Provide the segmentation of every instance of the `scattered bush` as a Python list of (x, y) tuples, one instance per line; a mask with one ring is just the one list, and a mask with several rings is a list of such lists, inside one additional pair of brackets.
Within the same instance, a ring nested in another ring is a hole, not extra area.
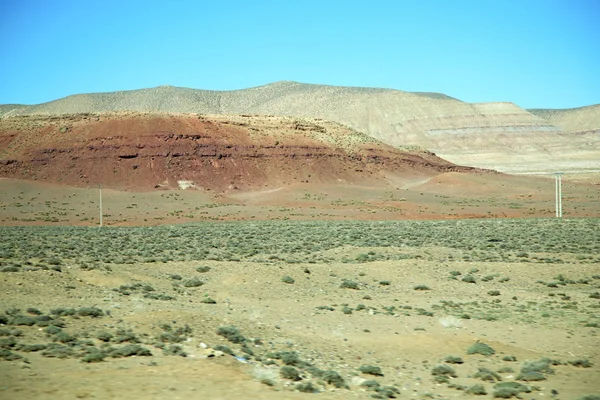
[(288, 284), (294, 284), (295, 282), (295, 280), (289, 276), (286, 276), (282, 277), (281, 281)]
[(82, 316), (87, 316), (95, 318), (95, 317), (99, 317), (104, 315), (104, 313), (101, 309), (94, 307), (84, 307), (77, 310), (77, 315)]
[(380, 367), (376, 366), (368, 365), (362, 365), (359, 369), (361, 373), (377, 376), (384, 376), (382, 372)]
[(541, 381), (547, 379), (544, 374), (551, 374), (555, 371), (550, 367), (552, 361), (546, 358), (544, 358), (537, 361), (526, 362), (522, 365), (520, 373), (515, 379), (523, 381)]
[(340, 288), (348, 289), (359, 290), (359, 287), (357, 282), (345, 279), (341, 282)]
[(320, 377), (323, 381), (336, 387), (337, 388), (343, 388), (347, 389), (349, 388), (345, 381), (341, 375), (335, 371), (331, 370), (327, 370), (329, 371), (323, 371), (322, 375)]
[(135, 356), (153, 356), (150, 350), (141, 346), (138, 344), (128, 344), (120, 348), (116, 348), (111, 350), (110, 355), (111, 357), (116, 358)]
[(300, 392), (305, 393), (317, 393), (318, 389), (310, 382), (304, 382), (296, 385), (294, 388)]
[(214, 347), (215, 352), (216, 351), (220, 351), (226, 354), (233, 356), (235, 356), (235, 354), (228, 346), (222, 345), (218, 345)]
[(467, 354), (471, 355), (474, 354), (480, 354), (485, 356), (489, 356), (495, 354), (495, 350), (493, 348), (486, 344), (481, 342), (476, 342), (467, 349)]
[(448, 356), (443, 360), (447, 363), (452, 364), (463, 364), (464, 362), (462, 358), (457, 356)]
[(568, 361), (569, 364), (575, 366), (575, 367), (588, 368), (592, 367), (593, 365), (589, 360), (585, 359), (577, 359), (579, 360)]
[(488, 393), (487, 392), (484, 386), (480, 384), (477, 384), (467, 388), (465, 392), (468, 394), (477, 395), (485, 395)]
[(365, 380), (359, 385), (365, 387), (372, 389), (376, 388), (380, 386), (381, 386), (378, 381), (372, 380)]
[(222, 336), (232, 343), (238, 344), (242, 343), (246, 341), (246, 339), (235, 326), (225, 326), (218, 328), (217, 333), (218, 335)]
[(522, 393), (530, 393), (532, 389), (525, 385), (521, 384), (517, 382), (502, 382), (494, 385), (494, 389), (493, 396), (495, 398), (507, 398), (518, 397)]
[(285, 366), (281, 367), (280, 372), (281, 377), (285, 379), (288, 379), (294, 381), (298, 381), (302, 379), (298, 370), (295, 368), (291, 366)]
[(35, 324), (36, 324), (36, 320), (33, 318), (26, 316), (21, 315), (14, 317), (11, 322), (11, 325), (20, 326), (31, 326)]
[(197, 278), (193, 278), (188, 280), (183, 283), (183, 286), (190, 288), (200, 287), (200, 286), (204, 285), (204, 282), (201, 280)]
[(470, 283), (476, 283), (476, 278), (471, 275), (466, 275), (461, 279), (463, 282)]
[(163, 348), (163, 354), (166, 355), (172, 355), (176, 356), (187, 357), (187, 353), (184, 351), (182, 346), (173, 344)]
[(457, 376), (455, 370), (451, 367), (447, 365), (438, 365), (432, 369), (431, 374), (435, 376), (438, 375), (448, 376), (455, 377)]
[(83, 357), (82, 356), (81, 362), (90, 363), (100, 362), (104, 360), (107, 356), (108, 355), (104, 352), (96, 349), (95, 351), (90, 352)]
[(483, 367), (479, 367), (477, 373), (473, 375), (473, 377), (485, 381), (493, 382), (502, 380), (499, 374), (487, 368)]
[(417, 285), (412, 289), (420, 291), (426, 291), (431, 289), (428, 286), (424, 285)]

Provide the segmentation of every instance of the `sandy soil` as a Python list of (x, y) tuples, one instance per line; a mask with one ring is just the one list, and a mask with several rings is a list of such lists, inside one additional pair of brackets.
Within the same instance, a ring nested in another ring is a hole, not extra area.
[[(472, 377), (482, 367), (498, 372), (502, 381), (514, 381), (522, 363), (547, 357), (567, 364), (552, 367), (556, 373), (546, 375), (548, 380), (522, 383), (537, 387), (534, 392), (521, 394), (524, 399), (551, 397), (552, 389), (559, 393), (553, 398), (574, 399), (585, 394), (600, 394), (597, 382), (600, 354), (596, 329), (583, 324), (599, 301), (588, 296), (600, 284), (571, 284), (557, 289), (538, 284), (537, 280), (550, 281), (560, 273), (575, 281), (600, 273), (599, 264), (587, 264), (567, 256), (558, 264), (491, 263), (451, 261), (451, 255), (461, 258), (456, 251), (443, 248), (411, 248), (413, 259), (352, 264), (268, 264), (221, 262), (113, 265), (110, 271), (103, 269), (84, 271), (72, 264), (61, 271), (2, 273), (1, 298), (3, 309), (35, 307), (45, 313), (57, 307), (98, 307), (111, 313), (100, 317), (63, 317), (66, 333), (96, 341), (97, 332), (130, 329), (154, 355), (149, 357), (108, 358), (98, 363), (85, 363), (76, 358), (60, 359), (43, 357), (39, 352), (23, 353), (28, 360), (0, 361), (0, 392), (3, 399), (141, 398), (264, 399), (296, 399), (316, 396), (294, 390), (296, 383), (279, 376), (280, 359), (265, 366), (268, 351), (296, 351), (301, 359), (321, 369), (338, 371), (345, 379), (349, 389), (335, 388), (303, 373), (304, 381), (311, 380), (320, 391), (319, 399), (369, 398), (374, 393), (359, 384), (371, 378), (400, 390), (399, 398), (482, 398), (456, 388), (484, 384), (490, 399), (493, 383)], [(158, 293), (174, 294), (172, 274), (187, 278), (199, 275), (207, 284), (197, 288), (183, 288), (171, 302), (144, 298), (139, 292), (123, 295), (113, 290), (121, 285), (137, 283), (151, 284)], [(188, 325), (192, 330), (181, 344), (188, 357), (163, 355), (154, 345), (164, 323), (176, 328)], [(239, 356), (246, 356), (239, 347), (216, 334), (219, 327), (233, 325), (248, 339), (256, 357), (244, 360), (214, 351), (216, 345), (228, 345)], [(449, 365), (457, 372), (450, 385), (434, 383), (431, 370), (449, 356), (460, 356), (465, 363)], [(40, 327), (17, 326), (22, 332), (17, 341), (31, 344), (49, 342), (49, 338)], [(470, 319), (448, 318), (453, 308), (441, 308), (442, 301), (468, 305)], [(479, 340), (493, 347), (495, 355), (467, 355), (467, 349)], [(448, 278), (454, 269), (466, 274), (475, 267), (476, 285)], [(384, 376), (367, 375), (357, 369), (362, 365), (379, 366)], [(359, 282), (359, 290), (340, 288), (342, 278)], [(565, 363), (583, 359), (593, 362), (592, 368), (581, 368)], [(352, 254), (369, 249), (341, 248), (333, 252)], [(496, 273), (496, 279), (484, 283), (480, 277)], [(282, 276), (293, 277), (295, 284), (281, 282)], [(211, 269), (201, 274), (195, 270), (200, 265)], [(415, 285), (426, 285), (430, 290), (415, 290)], [(504, 356), (515, 356), (517, 361), (503, 361)], [(202, 303), (208, 295), (216, 304)], [(498, 296), (489, 296), (491, 289), (500, 291)], [(343, 313), (345, 303), (353, 312)], [(420, 313), (420, 309), (432, 312), (433, 316)], [(272, 386), (260, 382), (270, 378)], [(579, 305), (566, 310), (566, 304)], [(511, 280), (500, 283), (502, 276)]]

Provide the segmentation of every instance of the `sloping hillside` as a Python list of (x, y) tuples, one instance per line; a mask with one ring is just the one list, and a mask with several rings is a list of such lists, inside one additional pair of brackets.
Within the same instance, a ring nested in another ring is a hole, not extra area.
[(148, 114), (127, 112), (123, 113), (65, 115), (61, 117), (25, 116), (0, 119), (0, 176), (16, 178), (35, 179), (78, 186), (101, 184), (122, 188), (148, 189), (156, 187), (175, 188), (184, 185), (219, 191), (259, 189), (299, 183), (340, 183), (382, 186), (417, 177), (428, 178), (446, 171), (470, 171), (469, 167), (458, 167), (427, 152), (401, 151), (341, 125), (325, 121), (282, 117), (240, 116), (198, 116), (194, 114)]
[(398, 90), (315, 85), (284, 81), (250, 89), (220, 92), (163, 86), (155, 88), (120, 92), (76, 95), (40, 105), (7, 107), (0, 109), (6, 115), (55, 114), (131, 110), (145, 112), (178, 112), (212, 114), (254, 114), (318, 118), (338, 122), (394, 146), (421, 146), (454, 163), (517, 173), (587, 170), (597, 168), (596, 160), (600, 159), (600, 134), (580, 135), (570, 127), (577, 126), (593, 131), (600, 128), (600, 118), (597, 112), (564, 110), (552, 113), (539, 110), (528, 111), (510, 103), (493, 103), (469, 104), (441, 94), (403, 92)]

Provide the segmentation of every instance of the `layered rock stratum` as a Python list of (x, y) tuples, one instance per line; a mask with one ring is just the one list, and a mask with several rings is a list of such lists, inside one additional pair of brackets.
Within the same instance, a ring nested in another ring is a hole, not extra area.
[(425, 151), (401, 150), (339, 124), (322, 120), (250, 115), (246, 114), (237, 116), (121, 112), (113, 113), (49, 116), (16, 116), (0, 119), (0, 176), (23, 179), (32, 179), (78, 186), (105, 184), (113, 187), (138, 189), (194, 187), (217, 191), (268, 189), (293, 184), (355, 184), (365, 186), (397, 185), (412, 179), (426, 179), (443, 172), (469, 172), (475, 169), (455, 165)]
[(138, 90), (75, 95), (38, 105), (0, 105), (0, 115), (4, 117), (31, 115), (50, 115), (127, 111), (163, 113), (250, 114), (319, 118), (340, 123), (395, 147), (419, 147), (429, 150), (454, 163), (498, 170), (511, 173), (592, 172), (600, 170), (600, 105), (564, 110), (527, 110), (507, 102), (470, 104), (439, 93), (413, 93), (387, 89), (328, 86), (285, 81), (248, 89), (229, 91), (209, 91), (167, 86)]

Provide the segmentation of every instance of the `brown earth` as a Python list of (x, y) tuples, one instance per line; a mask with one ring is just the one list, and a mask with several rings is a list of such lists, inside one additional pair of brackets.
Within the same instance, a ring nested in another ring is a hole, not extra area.
[(378, 186), (387, 186), (392, 181), (427, 178), (442, 172), (474, 170), (468, 167), (458, 167), (427, 152), (399, 150), (337, 124), (323, 121), (289, 118), (249, 116), (206, 116), (126, 113), (121, 114), (81, 115), (57, 117), (13, 117), (0, 120), (0, 176), (66, 184), (74, 186), (96, 186), (100, 184), (114, 188), (144, 190), (155, 188), (178, 188), (181, 184), (212, 191), (270, 189), (284, 185), (304, 183), (319, 184), (339, 183)]

